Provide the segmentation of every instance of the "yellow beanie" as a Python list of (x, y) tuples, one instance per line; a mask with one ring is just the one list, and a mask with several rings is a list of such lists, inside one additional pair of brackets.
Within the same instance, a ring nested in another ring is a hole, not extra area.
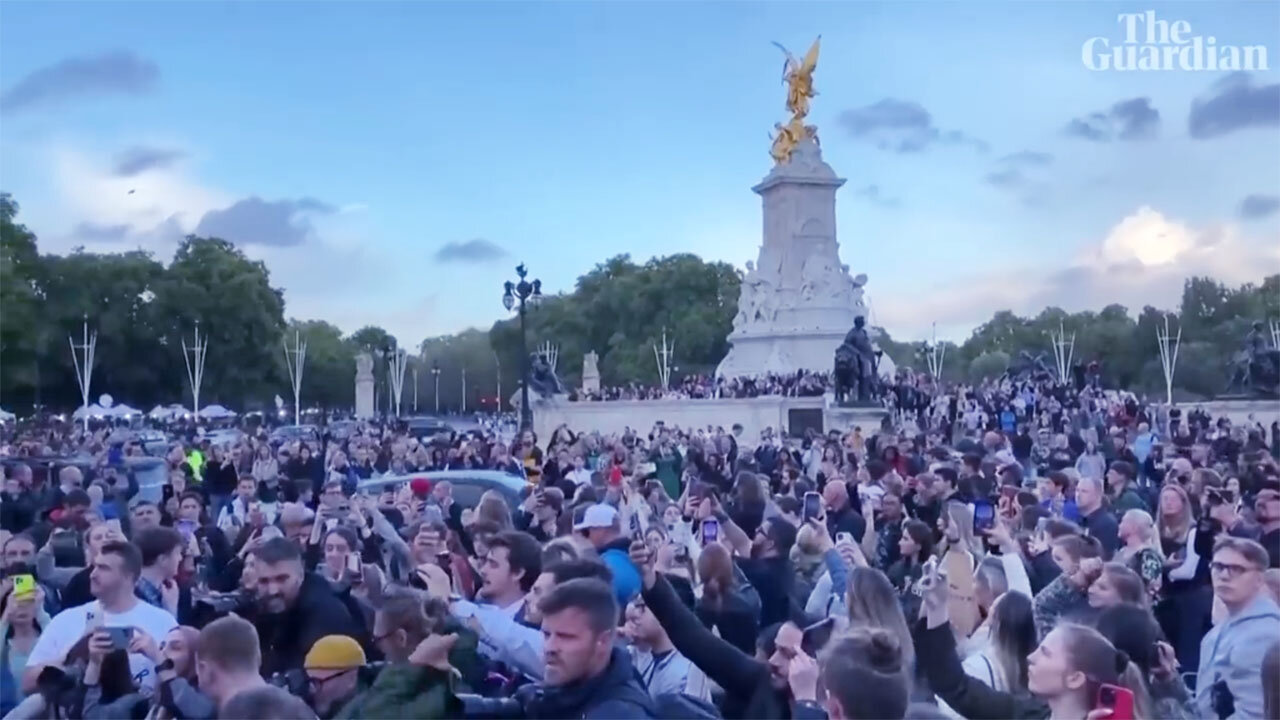
[(317, 640), (304, 658), (304, 668), (320, 670), (337, 669), (348, 669), (364, 666), (366, 658), (363, 650), (356, 640), (348, 636), (342, 635), (328, 635)]

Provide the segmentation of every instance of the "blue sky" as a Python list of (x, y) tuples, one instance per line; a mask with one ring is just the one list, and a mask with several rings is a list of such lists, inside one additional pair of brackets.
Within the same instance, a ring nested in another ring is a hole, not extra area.
[[(12, 193), (47, 251), (149, 248), (166, 261), (183, 232), (218, 231), (267, 263), (293, 317), (329, 319), (347, 331), (379, 323), (407, 342), (500, 318), (500, 284), (523, 259), (550, 290), (565, 290), (593, 264), (624, 251), (639, 259), (683, 250), (743, 266), (760, 245), (760, 200), (748, 189), (770, 170), (768, 132), (784, 115), (777, 40), (799, 52), (819, 33), (823, 38), (812, 113), (828, 163), (849, 180), (838, 196), (838, 231), (844, 261), (869, 276), (874, 319), (896, 337), (925, 337), (934, 321), (945, 335), (962, 336), (1000, 308), (1171, 305), (1186, 274), (1205, 271), (1237, 283), (1280, 270), (1280, 5), (1273, 3), (613, 3), (247, 2), (29, 3), (0, 3), (0, 188)], [(1205, 71), (1095, 72), (1081, 62), (1081, 43), (1093, 36), (1122, 40), (1117, 14), (1148, 11), (1225, 45), (1265, 45), (1270, 69), (1238, 74)]]

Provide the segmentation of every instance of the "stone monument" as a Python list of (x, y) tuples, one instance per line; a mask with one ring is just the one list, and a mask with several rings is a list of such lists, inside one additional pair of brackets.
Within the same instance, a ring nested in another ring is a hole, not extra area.
[(598, 355), (593, 351), (584, 354), (582, 378), (582, 389), (583, 393), (599, 393), (600, 389), (600, 375), (598, 367)]
[(374, 399), (374, 376), (373, 372), (374, 362), (372, 356), (366, 352), (361, 352), (356, 357), (355, 392), (355, 414), (358, 419), (371, 418), (375, 416)]
[(756, 263), (749, 262), (742, 282), (738, 310), (729, 339), (732, 348), (716, 370), (718, 375), (727, 377), (792, 372), (801, 369), (830, 372), (833, 354), (856, 318), (868, 314), (863, 298), (866, 274), (851, 276), (847, 265), (841, 264), (836, 234), (835, 193), (845, 182), (823, 161), (816, 128), (803, 123), (813, 96), (812, 75), (816, 66), (819, 46), (816, 40), (804, 59), (799, 61), (788, 53), (784, 79), (788, 86), (787, 107), (793, 116), (786, 126), (779, 124), (770, 152), (776, 165), (753, 190), (762, 197), (763, 240)]

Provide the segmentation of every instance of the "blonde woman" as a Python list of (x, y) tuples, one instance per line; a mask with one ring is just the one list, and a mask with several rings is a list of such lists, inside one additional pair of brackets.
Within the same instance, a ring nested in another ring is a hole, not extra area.
[(1123, 544), (1113, 560), (1127, 566), (1140, 576), (1146, 586), (1148, 595), (1154, 599), (1161, 587), (1164, 559), (1154, 521), (1147, 511), (1139, 509), (1131, 509), (1124, 514), (1119, 524), (1118, 535)]
[(1159, 495), (1156, 522), (1164, 558), (1163, 599), (1154, 609), (1157, 620), (1184, 667), (1198, 665), (1201, 639), (1209, 626), (1213, 602), (1208, 566), (1195, 551), (1196, 519), (1193, 506), (1186, 490), (1176, 483), (1169, 483), (1162, 487)]

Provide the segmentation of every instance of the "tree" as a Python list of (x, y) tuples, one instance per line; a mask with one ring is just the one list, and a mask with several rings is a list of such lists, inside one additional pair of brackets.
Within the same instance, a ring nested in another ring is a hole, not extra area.
[(34, 402), (39, 382), (39, 357), (42, 348), (39, 340), (40, 264), (35, 235), (24, 225), (14, 222), (20, 208), (8, 193), (0, 193), (0, 399)]
[(1010, 364), (1010, 356), (1002, 351), (997, 350), (985, 353), (974, 359), (970, 365), (969, 372), (971, 381), (979, 382), (985, 379), (993, 379), (1003, 374)]
[[(295, 330), (307, 345), (301, 396), (304, 407), (317, 406), (324, 410), (347, 410), (354, 407), (355, 350), (352, 345), (345, 341), (339, 328), (321, 320), (303, 321), (291, 320), (284, 339), (292, 347)], [(279, 361), (283, 367), (284, 360), (283, 349), (279, 354)], [(288, 369), (284, 366), (283, 371), (287, 374)]]
[(197, 320), (209, 343), (205, 372), (206, 393), (210, 401), (247, 409), (265, 407), (267, 398), (286, 394), (289, 385), (283, 363), (284, 300), (281, 290), (271, 287), (269, 273), (263, 262), (250, 260), (233, 244), (223, 239), (188, 236), (179, 247), (171, 264), (156, 283), (154, 303), (160, 336), (165, 337), (171, 353), (180, 353), (179, 337), (190, 335)]

